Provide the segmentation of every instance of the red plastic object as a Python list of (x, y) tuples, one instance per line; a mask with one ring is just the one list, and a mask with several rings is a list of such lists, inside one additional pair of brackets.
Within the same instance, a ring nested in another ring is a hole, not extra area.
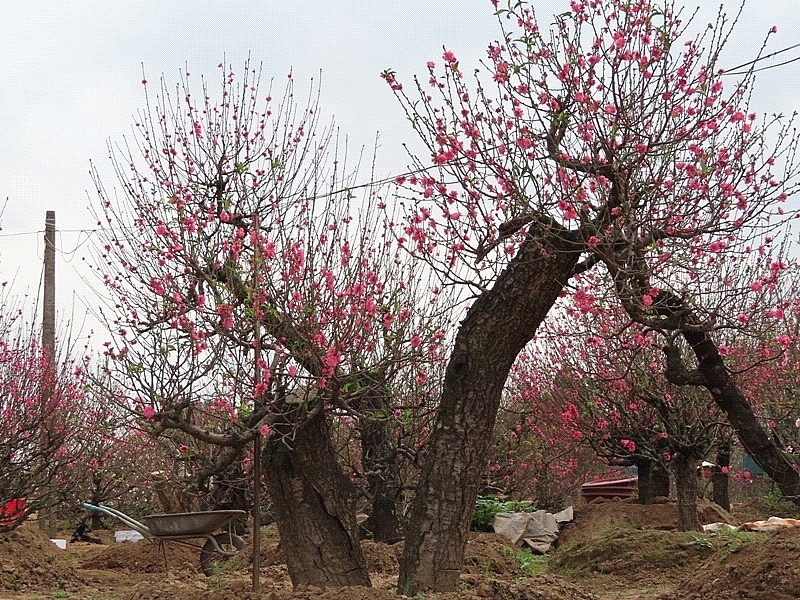
[(23, 497), (17, 499), (13, 499), (7, 502), (0, 511), (0, 526), (10, 526), (23, 514), (26, 509), (26, 501)]
[(638, 477), (631, 477), (629, 478), (586, 483), (581, 486), (581, 496), (586, 502), (590, 502), (598, 498), (611, 499), (615, 497), (626, 498), (632, 496), (637, 487)]

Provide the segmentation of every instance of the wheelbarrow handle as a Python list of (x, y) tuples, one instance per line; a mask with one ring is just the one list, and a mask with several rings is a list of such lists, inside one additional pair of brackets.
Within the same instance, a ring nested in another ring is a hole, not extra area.
[(82, 503), (82, 507), (88, 511), (97, 512), (101, 512), (113, 517), (121, 521), (146, 537), (154, 537), (147, 526), (122, 512), (110, 507), (103, 505), (94, 505), (87, 503)]

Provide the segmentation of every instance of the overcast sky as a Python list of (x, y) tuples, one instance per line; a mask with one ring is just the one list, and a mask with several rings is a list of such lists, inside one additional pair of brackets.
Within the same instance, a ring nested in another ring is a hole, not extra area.
[[(393, 68), (402, 82), (416, 74), (426, 74), (426, 60), (440, 60), (443, 45), (456, 52), (464, 68), (474, 66), (499, 33), (490, 0), (295, 0), (242, 0), (235, 2), (113, 0), (81, 1), (5, 0), (0, 15), (0, 200), (7, 201), (0, 234), (0, 280), (15, 279), (14, 292), (37, 297), (42, 267), (42, 234), (46, 210), (56, 210), (59, 254), (57, 273), (59, 320), (81, 321), (87, 305), (96, 306), (91, 289), (81, 282), (82, 260), (87, 254), (87, 233), (95, 224), (87, 207), (94, 198), (88, 173), (90, 160), (108, 174), (107, 142), (130, 132), (134, 114), (144, 103), (142, 68), (151, 83), (163, 75), (169, 83), (178, 81), (179, 71), (187, 67), (194, 77), (204, 73), (216, 84), (219, 61), (240, 67), (248, 55), (281, 84), (290, 69), (299, 85), (321, 74), (322, 108), (326, 116), (333, 116), (352, 147), (370, 146), (379, 132), (378, 176), (403, 171), (407, 163), (401, 144), (415, 139), (387, 85), (378, 76), (384, 68)], [(730, 47), (731, 64), (754, 57), (769, 27), (779, 27), (769, 46), (775, 50), (800, 42), (800, 0), (749, 1)], [(762, 73), (753, 108), (759, 112), (792, 112), (800, 107), (800, 61)], [(534, 4), (541, 19), (569, 9), (569, 0), (542, 0)], [(718, 4), (704, 2), (702, 22), (714, 15)], [(113, 186), (113, 177), (103, 175), (106, 186)], [(787, 59), (800, 54), (800, 50), (781, 56)], [(731, 13), (739, 4), (726, 2)]]

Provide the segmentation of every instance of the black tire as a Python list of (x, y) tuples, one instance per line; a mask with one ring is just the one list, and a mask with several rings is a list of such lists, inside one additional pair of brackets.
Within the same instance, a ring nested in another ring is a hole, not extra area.
[[(202, 570), (205, 575), (210, 577), (219, 573), (221, 564), (230, 557), (218, 553), (213, 542), (209, 538), (201, 549), (200, 558), (200, 565)], [(220, 533), (213, 536), (216, 543), (223, 551), (230, 552), (238, 552), (244, 547), (245, 543), (241, 537), (231, 533)]]

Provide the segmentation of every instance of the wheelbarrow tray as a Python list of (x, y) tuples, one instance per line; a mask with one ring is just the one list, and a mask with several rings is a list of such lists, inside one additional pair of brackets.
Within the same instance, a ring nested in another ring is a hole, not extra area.
[(186, 513), (159, 514), (148, 516), (142, 518), (151, 535), (155, 537), (189, 537), (194, 535), (200, 537), (210, 534), (220, 529), (238, 516), (245, 514), (242, 510), (216, 510), (214, 511), (206, 511)]

